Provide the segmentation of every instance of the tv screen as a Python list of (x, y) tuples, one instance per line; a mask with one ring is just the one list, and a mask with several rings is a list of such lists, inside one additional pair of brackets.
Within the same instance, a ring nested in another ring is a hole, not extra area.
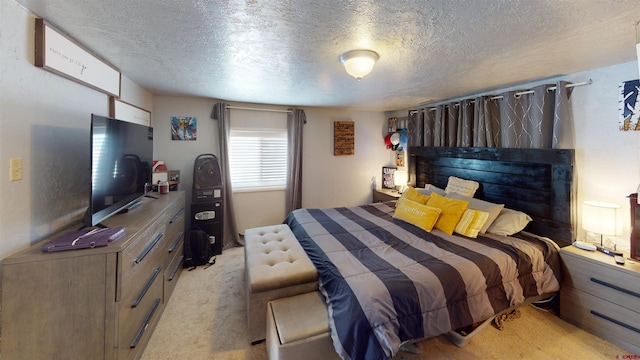
[(141, 197), (145, 195), (146, 184), (151, 182), (151, 170), (153, 158), (153, 128), (138, 124), (99, 115), (92, 114), (91, 123), (91, 188), (90, 203), (85, 222), (86, 226), (93, 226), (118, 212), (136, 205)]

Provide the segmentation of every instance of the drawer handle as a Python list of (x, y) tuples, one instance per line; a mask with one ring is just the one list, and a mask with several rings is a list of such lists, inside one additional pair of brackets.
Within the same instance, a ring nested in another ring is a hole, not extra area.
[(596, 283), (613, 289), (627, 294), (636, 297), (640, 298), (640, 294), (630, 290), (626, 289), (620, 287), (606, 282), (592, 277), (593, 278), (590, 278), (591, 281)]
[(168, 281), (172, 281), (176, 274), (178, 270), (181, 266), (184, 258), (184, 256), (181, 256), (179, 261), (176, 264), (169, 277), (168, 276)]
[(640, 334), (640, 329), (617, 320), (605, 315), (593, 310), (590, 310), (591, 314), (592, 314), (603, 319), (611, 322), (630, 330)]
[(173, 223), (181, 216), (184, 211), (184, 208), (181, 208), (173, 217), (170, 221), (169, 224)]
[(147, 328), (153, 315), (157, 309), (160, 303), (160, 298), (157, 298), (154, 303), (151, 310), (146, 317), (143, 324), (142, 325), (138, 331), (135, 338), (134, 339), (130, 346), (131, 349), (135, 348), (137, 345), (140, 339)]
[(147, 246), (144, 250), (134, 261), (137, 265), (138, 264), (147, 256), (160, 240), (163, 236), (164, 235), (163, 233), (159, 233), (149, 246)]
[(149, 280), (145, 285), (141, 292), (138, 296), (134, 301), (131, 306), (133, 308), (137, 307), (137, 306), (141, 301), (161, 271), (161, 267), (157, 267)]
[(174, 251), (182, 239), (184, 234), (183, 232), (180, 232), (176, 238), (174, 242), (169, 249), (168, 252), (171, 253)]

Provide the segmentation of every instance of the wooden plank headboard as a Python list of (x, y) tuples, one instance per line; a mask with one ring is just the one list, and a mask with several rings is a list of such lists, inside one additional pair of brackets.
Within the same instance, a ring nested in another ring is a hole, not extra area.
[(432, 147), (409, 147), (409, 183), (416, 187), (423, 187), (427, 183), (445, 189), (449, 176), (478, 181), (480, 186), (474, 197), (496, 203), (505, 204), (505, 207), (522, 211), (530, 215), (534, 219), (525, 230), (552, 239), (561, 246), (570, 245), (575, 239), (576, 234), (575, 225), (575, 188), (573, 179), (574, 149), (523, 149)]

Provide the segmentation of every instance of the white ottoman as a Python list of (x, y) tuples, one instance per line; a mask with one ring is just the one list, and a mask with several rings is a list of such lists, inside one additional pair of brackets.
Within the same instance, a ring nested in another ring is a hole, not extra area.
[(269, 360), (295, 360), (299, 359), (312, 360), (322, 360), (341, 359), (334, 349), (329, 330), (328, 315), (323, 298), (319, 291), (270, 301), (267, 306), (267, 338), (266, 347)]
[(255, 343), (265, 339), (266, 333), (266, 322), (267, 302), (274, 299), (318, 291), (318, 276), (315, 268), (290, 229), (286, 224), (277, 225), (255, 228), (246, 230), (244, 236), (246, 290), (247, 296), (247, 317), (249, 333), (251, 343)]

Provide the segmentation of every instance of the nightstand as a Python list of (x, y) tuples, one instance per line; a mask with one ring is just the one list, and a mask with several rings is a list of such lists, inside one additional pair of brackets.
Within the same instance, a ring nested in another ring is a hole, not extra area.
[(382, 188), (384, 189), (374, 189), (373, 192), (373, 201), (374, 203), (378, 202), (382, 202), (395, 200), (399, 199), (401, 195), (397, 190), (393, 189), (386, 189)]
[(617, 265), (611, 256), (595, 251), (587, 251), (579, 249), (574, 246), (568, 246), (561, 249), (560, 253), (563, 264), (564, 279), (560, 294), (560, 314), (561, 318), (635, 354), (640, 354), (640, 262), (628, 262), (624, 265)]

